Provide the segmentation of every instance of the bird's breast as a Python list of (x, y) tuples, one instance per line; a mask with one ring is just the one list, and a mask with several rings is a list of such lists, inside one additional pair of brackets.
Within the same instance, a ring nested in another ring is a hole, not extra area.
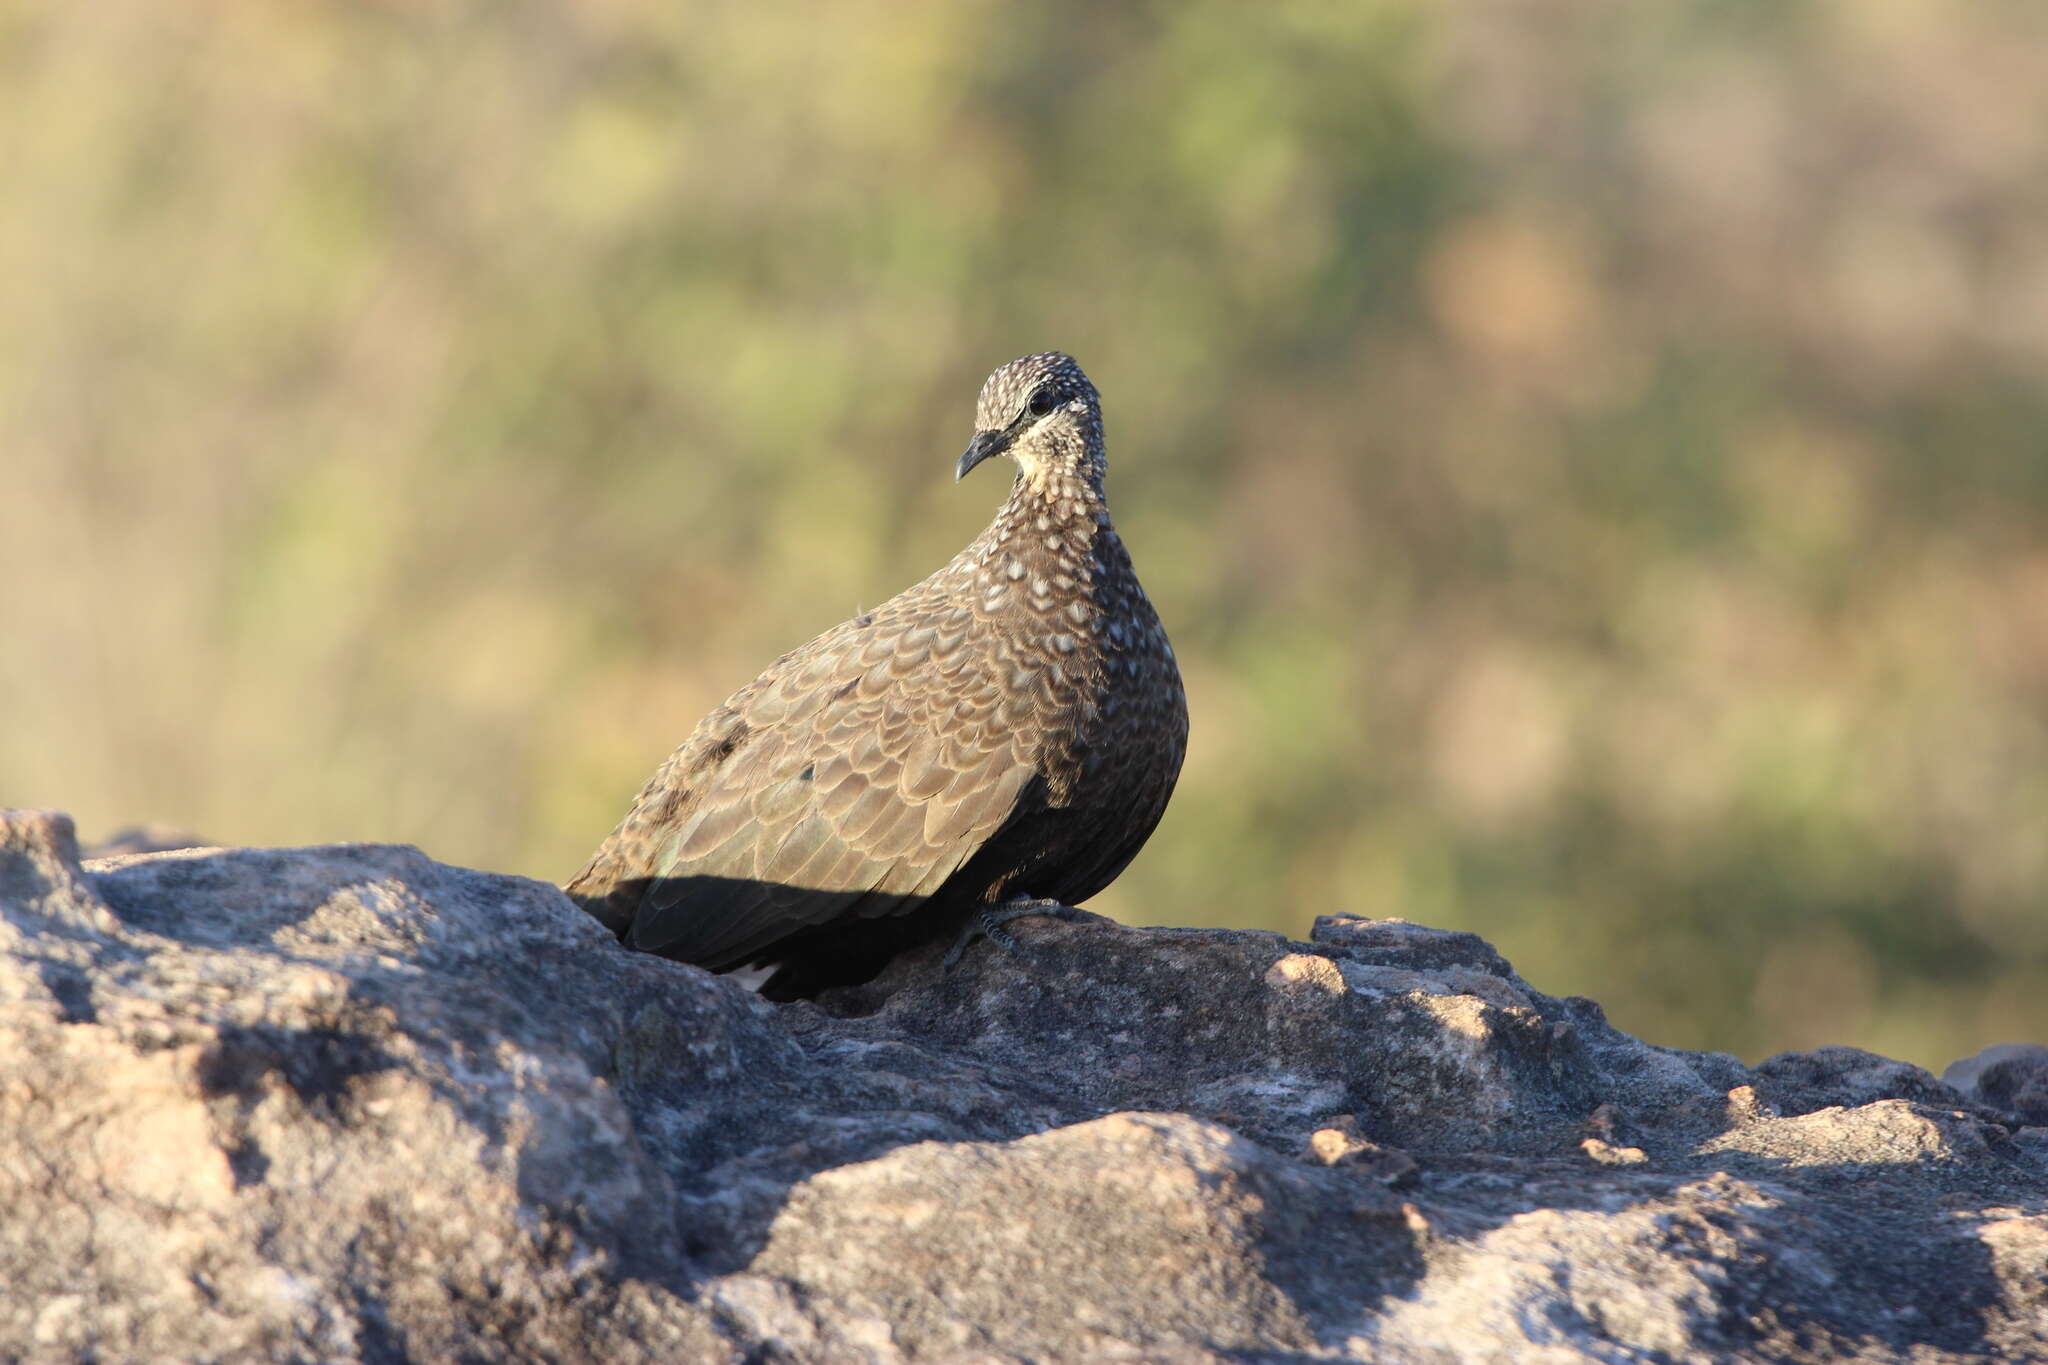
[(1019, 558), (995, 560), (989, 584), (1009, 585), (1003, 610), (987, 620), (995, 647), (986, 655), (998, 693), (1007, 700), (999, 719), (1045, 781), (1053, 806), (1113, 804), (1116, 795), (1106, 790), (1148, 765), (1145, 734), (1171, 732), (1172, 720), (1154, 715), (1165, 685), (1160, 668), (1171, 669), (1171, 653), (1147, 604), (1135, 610), (1119, 595), (1105, 595), (1099, 567)]

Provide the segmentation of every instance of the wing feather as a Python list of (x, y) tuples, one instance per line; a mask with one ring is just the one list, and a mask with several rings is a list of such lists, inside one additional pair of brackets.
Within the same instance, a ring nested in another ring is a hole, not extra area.
[(1001, 694), (963, 661), (959, 646), (975, 623), (949, 620), (946, 631), (913, 623), (899, 632), (844, 626), (785, 658), (727, 704), (737, 741), (726, 748), (691, 738), (703, 753), (687, 774), (689, 807), (656, 857), (627, 937), (635, 946), (721, 969), (750, 959), (790, 933), (851, 913), (870, 918), (905, 912), (932, 895), (1011, 818), (1033, 774), (994, 715)]

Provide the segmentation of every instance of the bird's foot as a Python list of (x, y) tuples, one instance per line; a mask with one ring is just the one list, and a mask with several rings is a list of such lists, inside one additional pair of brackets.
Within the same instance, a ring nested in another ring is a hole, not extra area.
[(944, 960), (944, 965), (949, 968), (958, 962), (968, 945), (977, 937), (985, 937), (998, 946), (1010, 952), (1022, 952), (1022, 946), (1005, 926), (1020, 918), (1038, 916), (1076, 922), (1088, 917), (1088, 913), (1054, 900), (1019, 897), (998, 906), (984, 907), (970, 919)]

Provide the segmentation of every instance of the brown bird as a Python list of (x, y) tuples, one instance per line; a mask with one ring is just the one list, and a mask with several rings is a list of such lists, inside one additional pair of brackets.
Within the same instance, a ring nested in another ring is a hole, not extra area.
[(956, 480), (993, 455), (1016, 462), (1012, 491), (990, 525), (947, 565), (909, 590), (786, 654), (708, 715), (651, 777), (622, 821), (565, 890), (632, 947), (722, 971), (774, 964), (762, 993), (784, 1000), (871, 978), (902, 949), (964, 930), (1015, 947), (1001, 925), (1024, 914), (1057, 914), (1106, 887), (1134, 857), (1160, 820), (1182, 763), (1187, 731), (1185, 696), (1170, 645), (1109, 516), (1103, 493), (1105, 460), (1098, 392), (1071, 357), (1043, 352), (997, 368), (980, 391), (975, 436), (957, 465)]

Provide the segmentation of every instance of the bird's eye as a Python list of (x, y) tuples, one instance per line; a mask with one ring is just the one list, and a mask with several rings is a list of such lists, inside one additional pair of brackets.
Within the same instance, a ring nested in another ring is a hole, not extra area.
[(1049, 388), (1042, 388), (1032, 394), (1027, 404), (1027, 410), (1033, 417), (1043, 417), (1054, 409), (1058, 404), (1058, 395)]

